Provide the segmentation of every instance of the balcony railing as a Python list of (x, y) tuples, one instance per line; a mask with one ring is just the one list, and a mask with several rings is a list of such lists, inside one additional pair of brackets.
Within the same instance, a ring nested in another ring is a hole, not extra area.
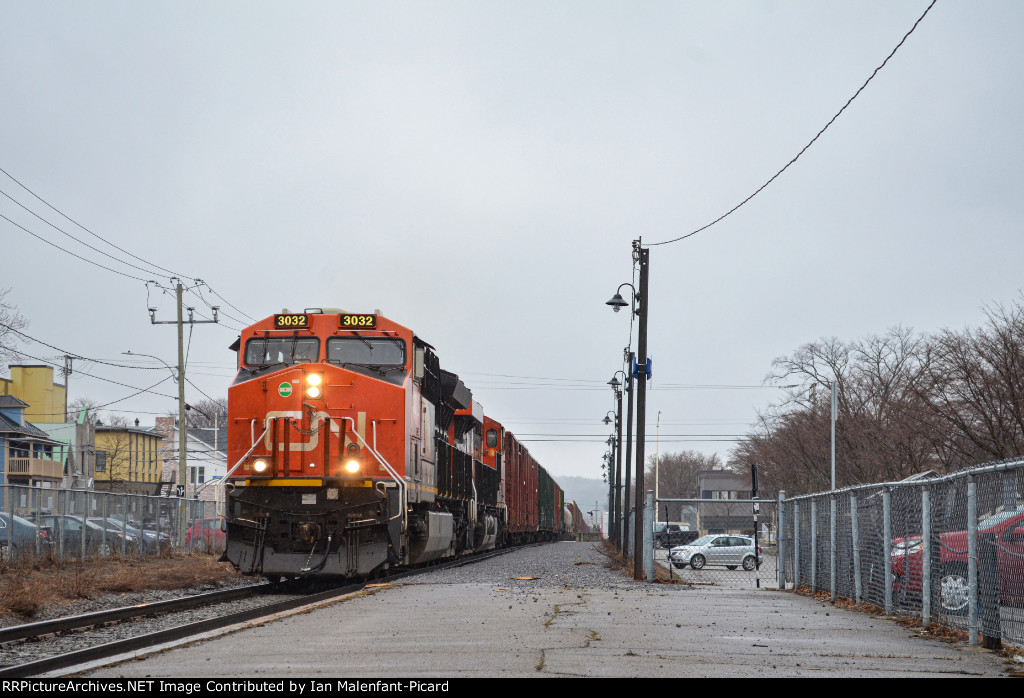
[(7, 475), (16, 477), (23, 476), (60, 480), (63, 476), (63, 464), (59, 462), (31, 457), (29, 458), (9, 458), (7, 462)]

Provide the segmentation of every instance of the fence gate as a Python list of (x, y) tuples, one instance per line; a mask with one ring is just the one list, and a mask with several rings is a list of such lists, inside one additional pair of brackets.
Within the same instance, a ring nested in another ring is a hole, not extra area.
[[(693, 583), (740, 587), (778, 588), (777, 538), (778, 534), (778, 503), (773, 500), (735, 499), (665, 499), (658, 500), (659, 509), (664, 512), (665, 504), (673, 504), (668, 511), (680, 513), (680, 520), (655, 523), (654, 556), (657, 563), (667, 567), (674, 578)], [(758, 554), (755, 556), (755, 529)]]

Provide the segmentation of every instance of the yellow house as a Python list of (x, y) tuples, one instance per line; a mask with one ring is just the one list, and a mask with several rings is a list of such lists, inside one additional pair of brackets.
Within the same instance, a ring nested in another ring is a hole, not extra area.
[(66, 422), (67, 390), (65, 385), (54, 383), (54, 367), (46, 365), (10, 365), (10, 379), (0, 378), (0, 395), (10, 395), (19, 399), (26, 403), (24, 419), (32, 423), (62, 423)]
[(95, 429), (95, 476), (94, 486), (96, 490), (124, 492), (155, 495), (159, 494), (162, 456), (162, 436), (149, 429), (136, 426), (108, 425), (97, 423)]

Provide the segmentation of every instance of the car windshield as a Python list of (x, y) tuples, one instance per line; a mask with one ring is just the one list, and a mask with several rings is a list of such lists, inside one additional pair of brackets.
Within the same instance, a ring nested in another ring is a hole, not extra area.
[(703, 536), (695, 540), (691, 543), (689, 545), (693, 546), (706, 545), (717, 538), (719, 534), (712, 534)]

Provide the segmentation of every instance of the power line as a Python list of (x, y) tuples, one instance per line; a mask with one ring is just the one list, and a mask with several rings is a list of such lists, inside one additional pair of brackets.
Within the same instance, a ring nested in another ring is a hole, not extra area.
[(57, 249), (81, 260), (108, 271), (136, 280), (146, 282), (147, 280), (100, 264), (68, 250), (40, 236), (2, 214), (0, 214), (0, 218), (6, 220), (13, 225), (43, 242)]
[(62, 212), (37, 194), (5, 170), (0, 168), (2, 173), (17, 184), (34, 197), (53, 211), (89, 234), (117, 250), (131, 257), (148, 265), (169, 273), (173, 276), (185, 278), (191, 278), (178, 273), (144, 259), (133, 254), (102, 237)]
[(885, 59), (872, 73), (854, 94), (817, 134), (784, 166), (749, 196), (731, 209), (713, 221), (689, 233), (670, 240), (654, 243), (649, 243), (647, 247), (670, 244), (688, 238), (709, 228), (720, 222), (746, 204), (767, 187), (800, 158), (839, 117), (860, 94), (902, 46), (907, 39), (915, 30), (937, 1), (933, 0), (928, 7)]

